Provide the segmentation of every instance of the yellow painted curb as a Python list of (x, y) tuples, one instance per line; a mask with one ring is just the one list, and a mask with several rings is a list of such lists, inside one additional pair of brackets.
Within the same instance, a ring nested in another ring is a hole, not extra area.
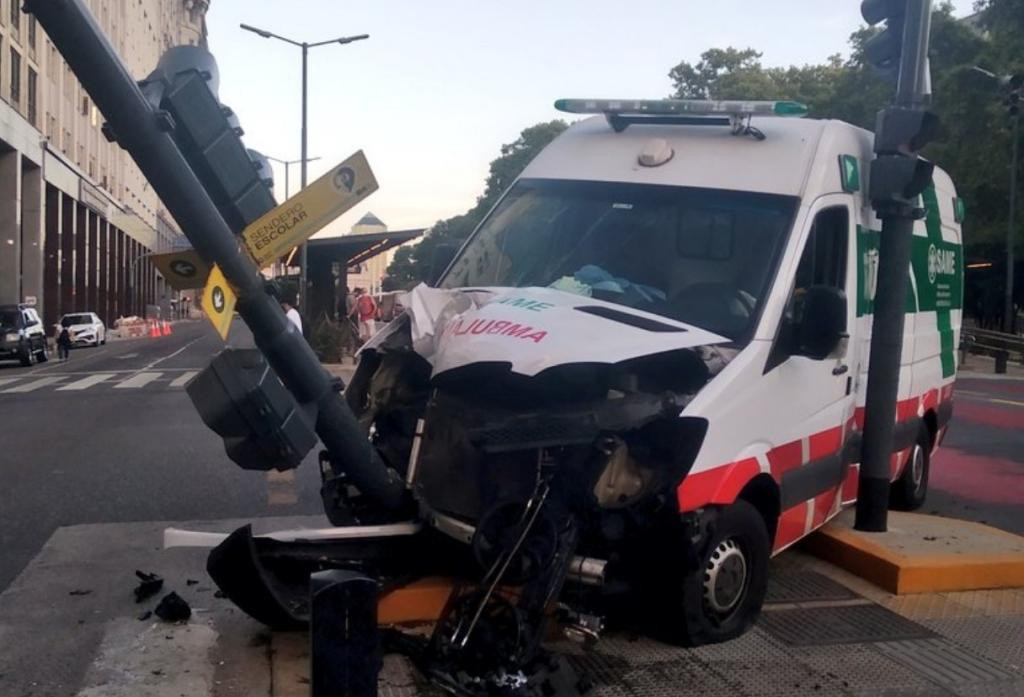
[[(901, 554), (868, 539), (869, 536), (833, 523), (821, 529), (807, 539), (804, 549), (897, 595), (919, 593), (1015, 588), (1024, 587), (1024, 553), (960, 554)], [(1001, 537), (1005, 536), (1019, 543), (1023, 540), (1017, 535), (976, 523), (958, 520), (955, 524), (985, 529), (983, 533)]]

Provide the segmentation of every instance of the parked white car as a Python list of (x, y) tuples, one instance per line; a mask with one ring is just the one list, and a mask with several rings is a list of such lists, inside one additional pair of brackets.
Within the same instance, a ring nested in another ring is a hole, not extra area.
[(79, 345), (98, 346), (106, 343), (106, 327), (102, 320), (93, 312), (64, 314), (59, 323), (61, 327), (67, 327), (70, 333), (73, 345)]

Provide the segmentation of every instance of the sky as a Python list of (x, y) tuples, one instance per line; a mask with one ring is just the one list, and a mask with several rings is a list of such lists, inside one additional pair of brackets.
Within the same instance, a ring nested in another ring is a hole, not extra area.
[[(301, 49), (239, 29), (241, 22), (299, 41), (314, 42), (365, 33), (368, 39), (347, 45), (329, 44), (309, 50), (309, 158), (309, 182), (359, 149), (364, 150), (381, 188), (322, 231), (320, 236), (346, 233), (363, 214), (371, 210), (393, 230), (428, 227), (440, 219), (465, 212), (482, 192), (490, 161), (528, 125), (556, 118), (572, 119), (551, 106), (560, 97), (661, 98), (672, 92), (668, 71), (681, 61), (695, 62), (706, 49), (730, 46), (759, 49), (765, 66), (816, 63), (835, 53), (849, 54), (848, 37), (862, 24), (859, 0), (419, 0), (212, 0), (208, 15), (209, 45), (220, 68), (220, 99), (240, 116), (246, 146), (283, 160), (299, 159), (301, 116)], [(284, 166), (275, 164), (277, 199), (284, 201)], [(956, 16), (970, 14), (971, 0), (954, 1)], [(299, 166), (291, 166), (291, 195), (299, 189)]]

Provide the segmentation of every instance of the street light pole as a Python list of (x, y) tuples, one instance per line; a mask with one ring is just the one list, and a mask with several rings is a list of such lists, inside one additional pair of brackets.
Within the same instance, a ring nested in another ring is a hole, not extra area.
[(1014, 322), (1015, 318), (1014, 301), (1014, 272), (1015, 256), (1014, 252), (1015, 236), (1015, 217), (1018, 165), (1020, 114), (1018, 113), (1013, 115), (1011, 168), (1006, 254), (1006, 289), (1004, 313), (1004, 331), (1011, 333), (1015, 332)]
[[(300, 191), (305, 189), (307, 182), (307, 158), (308, 138), (307, 133), (308, 93), (308, 43), (302, 42), (302, 90), (301, 107), (302, 115), (300, 163), (300, 180), (301, 186)], [(299, 294), (298, 298), (300, 309), (308, 315), (307, 294), (307, 245), (304, 241), (300, 247), (300, 269)]]
[[(266, 156), (266, 159), (281, 164), (285, 166), (285, 199), (290, 198), (290, 188), (289, 184), (290, 180), (290, 166), (293, 164), (298, 164), (302, 162), (302, 159), (289, 160), (285, 160), (270, 156)], [(312, 157), (304, 158), (306, 162), (313, 162), (322, 158), (318, 156)]]
[[(307, 136), (308, 106), (308, 55), (309, 49), (328, 44), (346, 44), (369, 38), (368, 34), (343, 37), (313, 43), (296, 41), (243, 23), (239, 26), (245, 30), (252, 32), (264, 38), (275, 38), (300, 48), (302, 52), (301, 103), (301, 187), (305, 188), (307, 181), (307, 150), (308, 140)], [(301, 308), (306, 309), (307, 261), (307, 249), (304, 242), (300, 247), (300, 273), (299, 304)]]

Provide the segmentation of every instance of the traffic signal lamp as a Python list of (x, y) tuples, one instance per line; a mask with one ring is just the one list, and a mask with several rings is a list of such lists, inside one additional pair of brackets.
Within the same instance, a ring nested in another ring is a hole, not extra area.
[(907, 12), (908, 0), (863, 0), (861, 7), (862, 16), (868, 24), (873, 26), (886, 21), (886, 28), (868, 40), (864, 46), (865, 57), (875, 70), (883, 76), (895, 82), (898, 76), (902, 52), (904, 28)]
[(236, 234), (276, 205), (272, 190), (266, 183), (269, 165), (260, 173), (260, 160), (252, 159), (240, 139), (243, 132), (233, 111), (219, 102), (217, 95), (218, 77), (216, 64), (211, 54), (198, 46), (179, 46), (171, 49), (161, 58), (156, 69), (140, 85), (166, 130), (172, 134), (182, 154), (229, 226)]

